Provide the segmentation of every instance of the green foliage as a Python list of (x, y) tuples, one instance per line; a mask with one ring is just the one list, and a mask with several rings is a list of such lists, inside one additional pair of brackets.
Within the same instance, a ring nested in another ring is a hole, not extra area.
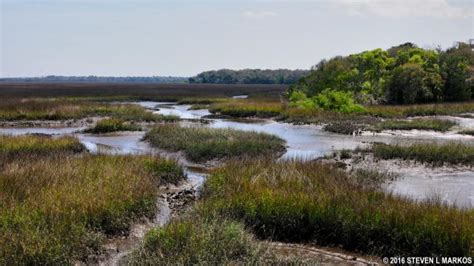
[[(444, 51), (425, 50), (417, 47), (410, 42), (387, 50), (377, 49), (356, 54), (345, 57), (338, 56), (327, 61), (323, 60), (314, 67), (309, 75), (305, 76), (296, 84), (290, 87), (290, 95), (295, 91), (301, 91), (309, 98), (316, 96), (329, 88), (337, 91), (350, 92), (362, 103), (374, 103), (386, 102), (400, 104), (406, 104), (445, 101), (457, 101), (468, 100), (473, 96), (474, 80), (474, 54), (468, 44), (462, 44)], [(310, 106), (299, 97), (300, 102), (296, 105), (300, 107)]]
[(433, 101), (434, 95), (432, 91), (426, 86), (425, 81), (426, 74), (421, 65), (413, 63), (408, 63), (394, 69), (388, 88), (388, 101), (393, 103), (408, 104), (420, 103)]
[(424, 143), (417, 144), (413, 144), (409, 146), (396, 145), (378, 144), (374, 145), (373, 148), (374, 156), (383, 159), (389, 159), (398, 158), (408, 160), (412, 160), (434, 164), (457, 164), (474, 165), (474, 146), (455, 142), (451, 143), (443, 144), (432, 143), (428, 144)]
[(278, 137), (264, 133), (250, 132), (228, 129), (217, 129), (202, 127), (182, 127), (178, 125), (171, 124), (167, 125), (158, 125), (148, 132), (145, 137), (152, 145), (159, 148), (176, 152), (183, 151), (187, 158), (193, 161), (204, 162), (209, 160), (243, 156), (275, 155), (285, 150), (284, 141)]
[(253, 159), (244, 161), (231, 161), (220, 169), (216, 169), (206, 181), (203, 193), (205, 203), (208, 207), (245, 222), (259, 237), (282, 241), (314, 242), (320, 245), (334, 245), (350, 250), (385, 256), (472, 256), (474, 233), (474, 212), (444, 205), (438, 201), (416, 202), (384, 192), (380, 184), (389, 177), (367, 171), (358, 171), (353, 176), (333, 166), (316, 162), (257, 160)]
[(361, 105), (355, 104), (351, 93), (349, 92), (336, 91), (328, 89), (326, 89), (319, 94), (314, 97), (313, 100), (316, 106), (324, 110), (328, 110), (346, 113), (362, 112), (364, 109)]
[(290, 106), (293, 107), (305, 109), (320, 109), (329, 111), (333, 111), (345, 113), (361, 112), (365, 110), (360, 104), (355, 104), (353, 98), (352, 93), (349, 92), (337, 91), (329, 89), (325, 89), (320, 93), (312, 98), (308, 98), (304, 92), (297, 90), (293, 90), (290, 94)]

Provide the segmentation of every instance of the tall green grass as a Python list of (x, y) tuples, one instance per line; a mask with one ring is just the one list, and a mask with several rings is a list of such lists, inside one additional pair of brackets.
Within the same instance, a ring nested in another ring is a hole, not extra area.
[(106, 235), (127, 233), (130, 224), (139, 217), (150, 216), (154, 213), (156, 208), (157, 186), (164, 182), (176, 182), (184, 178), (177, 163), (158, 158), (147, 156), (80, 155), (55, 154), (57, 155), (24, 158), (20, 157), (3, 165), (0, 170), (0, 265), (72, 264), (76, 260), (87, 261), (88, 256), (101, 251), (101, 244)]
[(474, 146), (465, 144), (458, 142), (452, 142), (444, 144), (432, 143), (418, 143), (407, 146), (399, 145), (375, 144), (372, 149), (375, 157), (383, 159), (391, 159), (398, 158), (406, 160), (412, 160), (440, 165), (445, 164), (457, 164), (474, 165)]
[(295, 242), (314, 242), (318, 244), (340, 246), (345, 249), (383, 256), (472, 256), (474, 239), (474, 211), (445, 206), (437, 201), (417, 202), (383, 192), (379, 186), (368, 186), (358, 181), (368, 178), (380, 180), (364, 172), (356, 173), (356, 178), (333, 166), (315, 162), (260, 160), (232, 160), (224, 166), (214, 171), (206, 181), (203, 193), (205, 206), (211, 211), (219, 211), (222, 215), (242, 221), (261, 238)]
[(277, 155), (285, 150), (284, 141), (276, 136), (262, 133), (241, 131), (230, 129), (215, 129), (195, 126), (191, 127), (184, 127), (174, 124), (169, 124), (165, 125), (158, 125), (148, 132), (145, 137), (153, 146), (163, 149), (173, 151), (182, 151), (188, 159), (198, 162), (202, 162), (214, 159), (218, 159), (243, 156)]
[(378, 123), (374, 125), (374, 130), (410, 130), (414, 129), (421, 130), (431, 130), (444, 132), (448, 130), (458, 124), (455, 122), (450, 120), (436, 119), (414, 119), (412, 120), (386, 120)]

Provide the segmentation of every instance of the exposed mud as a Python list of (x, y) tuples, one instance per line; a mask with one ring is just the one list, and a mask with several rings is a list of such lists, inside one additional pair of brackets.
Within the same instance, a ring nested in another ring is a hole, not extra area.
[(109, 238), (103, 246), (105, 250), (97, 260), (97, 264), (106, 266), (127, 264), (125, 262), (127, 257), (140, 243), (148, 231), (157, 226), (164, 226), (173, 218), (177, 216), (188, 207), (191, 203), (195, 201), (199, 193), (191, 182), (186, 181), (177, 186), (169, 186), (160, 188), (160, 195), (156, 201), (156, 207), (158, 211), (152, 219), (144, 218), (140, 221), (131, 225), (127, 236)]
[(362, 256), (360, 254), (349, 252), (339, 249), (315, 246), (311, 245), (295, 244), (276, 242), (265, 242), (267, 241), (261, 243), (268, 249), (267, 252), (269, 256), (275, 256), (279, 261), (284, 262), (290, 258), (296, 260), (298, 264), (311, 265), (317, 265), (321, 264), (326, 265), (382, 265), (380, 259), (376, 257)]
[(459, 208), (474, 208), (474, 170), (473, 166), (453, 165), (433, 166), (429, 164), (397, 159), (384, 160), (376, 159), (372, 154), (354, 153), (351, 158), (334, 158), (326, 160), (337, 164), (349, 171), (360, 169), (373, 169), (382, 172), (391, 173), (398, 178), (389, 180), (383, 184), (383, 188), (389, 192), (415, 200), (422, 201), (434, 199), (439, 200), (446, 204), (455, 206)]

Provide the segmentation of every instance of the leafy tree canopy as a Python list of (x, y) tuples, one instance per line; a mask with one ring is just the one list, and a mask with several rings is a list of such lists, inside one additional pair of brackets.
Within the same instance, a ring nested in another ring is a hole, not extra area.
[(306, 70), (294, 70), (282, 69), (272, 70), (250, 69), (236, 70), (222, 69), (220, 70), (208, 71), (200, 73), (196, 76), (188, 79), (190, 83), (209, 83), (232, 84), (292, 84), (299, 80), (299, 79), (310, 72)]
[(465, 43), (461, 43), (444, 51), (439, 49), (433, 50), (420, 48), (410, 42), (386, 50), (378, 49), (363, 52), (343, 57), (338, 56), (328, 60), (323, 60), (313, 67), (310, 73), (302, 78), (289, 89), (290, 101), (294, 101), (294, 95), (305, 95), (308, 99), (319, 95), (329, 89), (333, 91), (350, 92), (356, 102), (364, 104), (373, 103), (384, 103), (405, 104), (450, 101), (460, 101), (473, 99), (474, 93), (474, 53), (469, 45)]

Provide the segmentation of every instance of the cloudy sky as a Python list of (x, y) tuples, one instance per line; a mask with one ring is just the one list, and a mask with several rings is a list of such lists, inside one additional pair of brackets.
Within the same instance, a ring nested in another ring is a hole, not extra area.
[(380, 47), (384, 48), (410, 41), (422, 47), (450, 46), (456, 41), (466, 41), (474, 36), (474, 0), (332, 0), (262, 0), (258, 1), (214, 0), (202, 1), (180, 0), (168, 1), (134, 0), (1, 0), (0, 62), (0, 77), (59, 75), (145, 76), (156, 75), (190, 76), (205, 70), (225, 68), (237, 69), (248, 68), (300, 68), (307, 69), (322, 59)]

